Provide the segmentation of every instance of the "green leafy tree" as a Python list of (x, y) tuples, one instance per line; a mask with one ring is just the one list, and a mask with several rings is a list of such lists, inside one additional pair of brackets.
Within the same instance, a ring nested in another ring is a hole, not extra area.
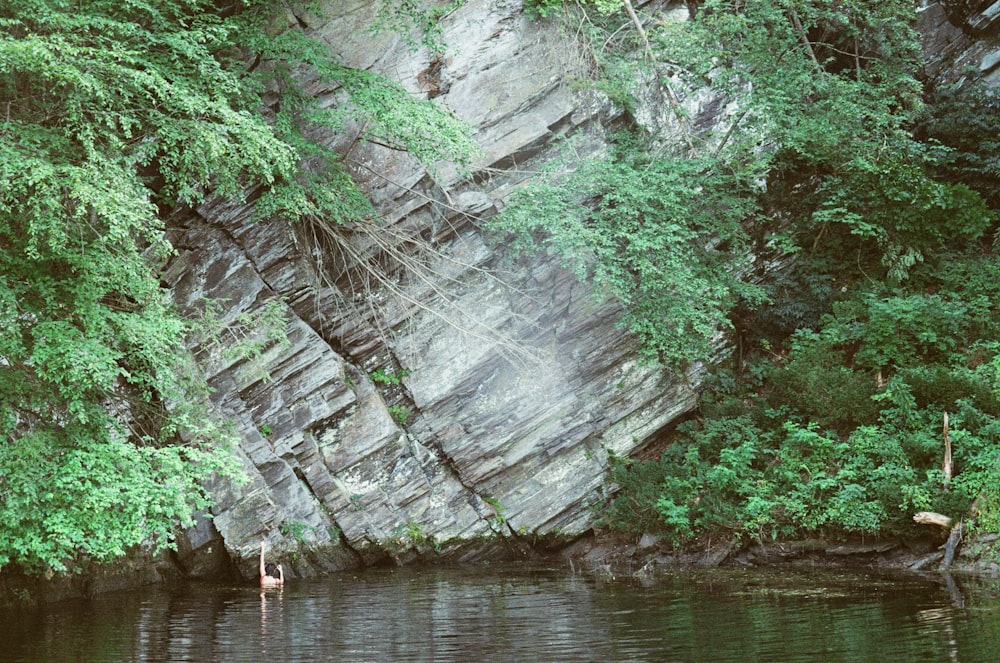
[[(605, 187), (590, 185), (595, 179), (586, 165), (560, 180), (550, 177), (522, 193), (504, 215), (520, 240), (578, 257), (578, 272), (621, 300), (628, 324), (652, 352), (672, 358), (671, 364), (703, 352), (706, 331), (712, 327), (684, 326), (684, 343), (665, 350), (652, 333), (697, 318), (702, 305), (717, 329), (738, 321), (744, 342), (735, 381), (709, 390), (699, 419), (685, 427), (659, 462), (618, 464), (611, 477), (622, 488), (605, 515), (605, 523), (641, 532), (659, 527), (679, 542), (707, 529), (723, 529), (757, 536), (850, 532), (912, 532), (912, 511), (932, 509), (961, 518), (976, 499), (996, 505), (1000, 450), (996, 436), (996, 319), (983, 288), (995, 268), (995, 256), (982, 256), (984, 236), (996, 219), (984, 200), (964, 183), (973, 182), (979, 191), (993, 196), (988, 131), (994, 100), (989, 94), (955, 95), (926, 110), (918, 77), (921, 52), (914, 28), (915, 4), (909, 1), (708, 0), (684, 23), (617, 16), (608, 24), (581, 2), (592, 26), (608, 25), (594, 59), (614, 79), (597, 82), (634, 119), (631, 138), (648, 157), (637, 169), (635, 159), (623, 157), (618, 145), (601, 163), (618, 177), (604, 176)], [(630, 249), (644, 247), (653, 261), (684, 281), (706, 272), (718, 254), (697, 252), (684, 242), (727, 249), (731, 280), (713, 278), (728, 297), (694, 299), (687, 309), (670, 296), (709, 290), (653, 287), (642, 297), (645, 280), (658, 283)], [(658, 81), (680, 130), (674, 151), (640, 119), (649, 81)], [(693, 122), (675, 102), (705, 89), (734, 104), (716, 129)], [(665, 208), (706, 183), (693, 208), (673, 207), (673, 213), (657, 217), (632, 201), (634, 187)], [(941, 415), (951, 413), (955, 466), (961, 468), (952, 481), (942, 474)], [(658, 229), (670, 227), (657, 219), (695, 220), (696, 235), (664, 233), (650, 243)], [(767, 270), (748, 271), (739, 254), (751, 247)], [(707, 269), (681, 269), (663, 254), (673, 248), (691, 265)], [(689, 175), (654, 183), (648, 174), (668, 169)], [(552, 15), (556, 2), (535, 2), (538, 13)], [(744, 278), (761, 287), (766, 297), (740, 283)], [(633, 25), (632, 40), (622, 38), (622, 25)], [(687, 171), (674, 165), (680, 159), (694, 165)]]
[(728, 312), (738, 300), (756, 302), (763, 296), (759, 289), (739, 278), (750, 250), (742, 223), (756, 212), (751, 180), (724, 170), (720, 164), (708, 159), (651, 157), (628, 136), (622, 136), (610, 154), (565, 164), (569, 171), (556, 170), (550, 178), (537, 180), (516, 194), (492, 227), (522, 238), (516, 245), (521, 250), (545, 249), (559, 256), (579, 277), (591, 281), (599, 294), (612, 296), (625, 308), (621, 323), (641, 339), (646, 357), (679, 369), (689, 361), (710, 359), (716, 352), (718, 330), (729, 326)]
[[(922, 108), (918, 71), (920, 50), (913, 27), (915, 8), (908, 0), (877, 4), (853, 0), (831, 3), (815, 0), (743, 2), (706, 0), (689, 21), (641, 21), (629, 3), (580, 4), (575, 11), (590, 12), (588, 25), (599, 31), (594, 43), (619, 45), (611, 54), (595, 47), (595, 57), (608, 78), (595, 83), (633, 114), (649, 101), (649, 81), (658, 81), (682, 138), (668, 136), (636, 121), (627, 142), (617, 138), (610, 154), (566, 167), (572, 173), (546, 177), (514, 196), (495, 226), (561, 255), (600, 292), (612, 294), (624, 307), (623, 324), (638, 335), (648, 354), (674, 367), (709, 357), (717, 336), (739, 312), (752, 310), (777, 289), (747, 262), (752, 248), (772, 268), (796, 250), (809, 249), (810, 264), (836, 268), (847, 281), (875, 273), (900, 281), (931, 252), (979, 237), (993, 219), (981, 198), (962, 184), (937, 181), (933, 174), (940, 155), (913, 138), (911, 127)], [(736, 113), (722, 118), (718, 129), (694, 127), (678, 100), (707, 89), (735, 105)], [(623, 14), (628, 14), (635, 29), (631, 41), (620, 38)], [(845, 274), (840, 256), (854, 252), (856, 265)], [(556, 2), (533, 3), (538, 13), (552, 14)], [(809, 279), (808, 270), (797, 269), (796, 280)], [(838, 254), (824, 263), (825, 251)], [(610, 21), (601, 16), (619, 11)]]
[[(209, 415), (206, 387), (187, 357), (184, 340), (197, 329), (173, 310), (155, 268), (172, 250), (164, 235), (163, 214), (181, 205), (195, 205), (209, 195), (241, 198), (254, 189), (263, 193), (259, 213), (306, 220), (324, 215), (338, 222), (360, 218), (371, 210), (334, 152), (304, 137), (309, 130), (337, 130), (349, 117), (364, 121), (364, 138), (407, 150), (426, 163), (450, 156), (469, 157), (472, 145), (461, 123), (440, 108), (411, 98), (401, 87), (379, 77), (331, 62), (318, 44), (293, 31), (275, 30), (274, 16), (286, 16), (283, 3), (250, 0), (221, 6), (209, 0), (87, 1), (13, 0), (0, 5), (0, 443), (0, 566), (14, 561), (30, 569), (66, 569), (83, 557), (107, 560), (144, 541), (167, 545), (175, 524), (191, 524), (192, 514), (209, 505), (204, 483), (217, 472), (234, 473), (233, 434)], [(296, 88), (289, 72), (297, 66), (341, 89), (341, 101), (325, 111)]]
[(980, 193), (994, 210), (1000, 208), (1000, 119), (1000, 92), (981, 83), (967, 83), (962, 86), (935, 92), (932, 103), (918, 125), (918, 135), (930, 143), (940, 162), (939, 168), (949, 181), (963, 183)]
[(849, 0), (833, 3), (809, 0), (742, 3), (729, 0), (707, 0), (693, 21), (652, 34), (659, 57), (677, 67), (689, 86), (709, 84), (741, 107), (737, 128), (728, 127), (723, 149), (735, 158), (756, 160), (768, 173), (768, 193), (762, 204), (792, 221), (784, 226), (794, 243), (806, 248), (859, 253), (863, 269), (901, 280), (929, 252), (978, 237), (993, 221), (983, 201), (963, 184), (940, 181), (935, 177), (942, 155), (915, 139), (912, 127), (923, 111), (919, 41), (914, 29), (915, 5), (907, 0), (877, 3)]

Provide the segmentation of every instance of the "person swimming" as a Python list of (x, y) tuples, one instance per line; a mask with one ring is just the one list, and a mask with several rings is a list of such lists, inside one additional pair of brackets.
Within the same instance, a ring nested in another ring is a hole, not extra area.
[(275, 587), (282, 586), (284, 581), (282, 566), (279, 564), (269, 563), (265, 563), (265, 554), (266, 542), (262, 540), (261, 547), (259, 568), (260, 578), (260, 585), (263, 587)]

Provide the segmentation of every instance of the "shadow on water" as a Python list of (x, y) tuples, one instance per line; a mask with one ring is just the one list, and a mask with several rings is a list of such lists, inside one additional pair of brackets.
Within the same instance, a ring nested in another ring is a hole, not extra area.
[(269, 663), (317, 661), (878, 661), (1000, 661), (1000, 605), (997, 582), (935, 575), (890, 575), (792, 570), (740, 570), (686, 571), (645, 579), (573, 575), (568, 568), (492, 565), (454, 568), (381, 569), (288, 583), (284, 588), (263, 590), (250, 586), (195, 585), (145, 589), (3, 614), (4, 641), (0, 661), (265, 661)]

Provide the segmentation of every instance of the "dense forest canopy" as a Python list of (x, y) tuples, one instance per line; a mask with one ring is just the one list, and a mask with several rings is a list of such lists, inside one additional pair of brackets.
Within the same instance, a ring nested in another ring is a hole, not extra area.
[[(85, 558), (107, 559), (140, 542), (166, 545), (176, 524), (189, 524), (195, 512), (209, 505), (204, 483), (214, 472), (236, 474), (232, 434), (208, 412), (205, 384), (184, 349), (188, 335), (220, 333), (178, 315), (160, 284), (156, 266), (173, 251), (164, 234), (164, 216), (180, 207), (197, 205), (208, 196), (241, 198), (255, 191), (258, 215), (335, 224), (370, 214), (370, 206), (330, 148), (304, 137), (318, 126), (335, 132), (346, 120), (361, 119), (364, 140), (378, 140), (430, 163), (442, 158), (467, 159), (475, 147), (464, 125), (437, 106), (415, 99), (396, 83), (331, 61), (327, 48), (286, 25), (288, 5), (267, 0), (137, 0), (13, 0), (0, 5), (0, 434), (0, 566), (14, 561), (29, 569), (64, 569)], [(340, 92), (339, 102), (325, 109), (299, 91), (290, 75), (295, 67)], [(402, 10), (386, 12), (382, 20), (404, 26), (416, 16)]]
[[(606, 153), (560, 166), (518, 194), (496, 223), (528, 249), (552, 251), (625, 308), (623, 323), (643, 341), (649, 357), (677, 368), (718, 354), (718, 328), (729, 328), (736, 355), (715, 369), (697, 416), (681, 426), (659, 461), (619, 461), (612, 478), (621, 489), (602, 517), (607, 527), (667, 533), (677, 544), (713, 530), (760, 537), (853, 533), (914, 534), (913, 513), (932, 510), (959, 519), (977, 515), (979, 527), (994, 532), (1000, 523), (1000, 323), (994, 294), (1000, 267), (995, 250), (997, 171), (995, 161), (997, 93), (970, 85), (958, 90), (934, 90), (920, 79), (920, 45), (914, 27), (918, 3), (909, 0), (692, 1), (689, 20), (651, 20), (626, 0), (569, 3), (535, 0), (525, 5), (539, 20), (567, 25), (586, 38), (599, 69), (594, 86), (622, 104), (628, 119)], [(708, 90), (735, 106), (712, 125), (695, 128), (680, 100)], [(673, 105), (672, 142), (640, 118), (650, 96), (649, 80)]]

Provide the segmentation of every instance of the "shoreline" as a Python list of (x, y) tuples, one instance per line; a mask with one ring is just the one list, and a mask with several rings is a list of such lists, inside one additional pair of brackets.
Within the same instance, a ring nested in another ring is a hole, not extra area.
[(757, 540), (741, 540), (734, 536), (706, 536), (694, 544), (676, 548), (663, 538), (648, 534), (641, 537), (605, 534), (584, 537), (563, 549), (559, 554), (584, 570), (596, 572), (617, 571), (639, 576), (673, 572), (686, 569), (703, 569), (724, 567), (751, 568), (809, 567), (973, 574), (988, 577), (1000, 577), (1000, 537), (995, 532), (973, 535), (960, 545), (950, 564), (944, 564), (947, 543), (926, 538), (910, 540), (876, 536), (835, 539), (810, 538), (767, 541)]
[[(562, 546), (541, 549), (521, 548), (518, 553), (505, 556), (502, 560), (511, 563), (557, 561), (568, 564), (572, 571), (611, 577), (631, 577), (655, 580), (657, 575), (717, 568), (770, 569), (814, 569), (955, 574), (992, 578), (1000, 577), (1000, 534), (990, 533), (972, 535), (959, 546), (951, 565), (942, 565), (946, 554), (944, 542), (926, 537), (912, 540), (876, 536), (833, 539), (742, 540), (731, 534), (706, 535), (686, 546), (674, 547), (665, 538), (647, 534), (641, 536), (592, 531)], [(80, 574), (60, 574), (49, 577), (16, 573), (0, 578), (0, 610), (34, 609), (44, 605), (88, 598), (109, 592), (155, 586), (166, 587), (182, 583), (219, 582), (214, 580), (184, 576), (171, 567), (163, 555), (158, 559), (140, 555), (138, 559), (128, 557), (116, 564), (94, 566)], [(438, 564), (424, 559), (404, 566), (427, 567), (455, 565), (454, 561)], [(475, 561), (459, 565), (475, 566)]]

